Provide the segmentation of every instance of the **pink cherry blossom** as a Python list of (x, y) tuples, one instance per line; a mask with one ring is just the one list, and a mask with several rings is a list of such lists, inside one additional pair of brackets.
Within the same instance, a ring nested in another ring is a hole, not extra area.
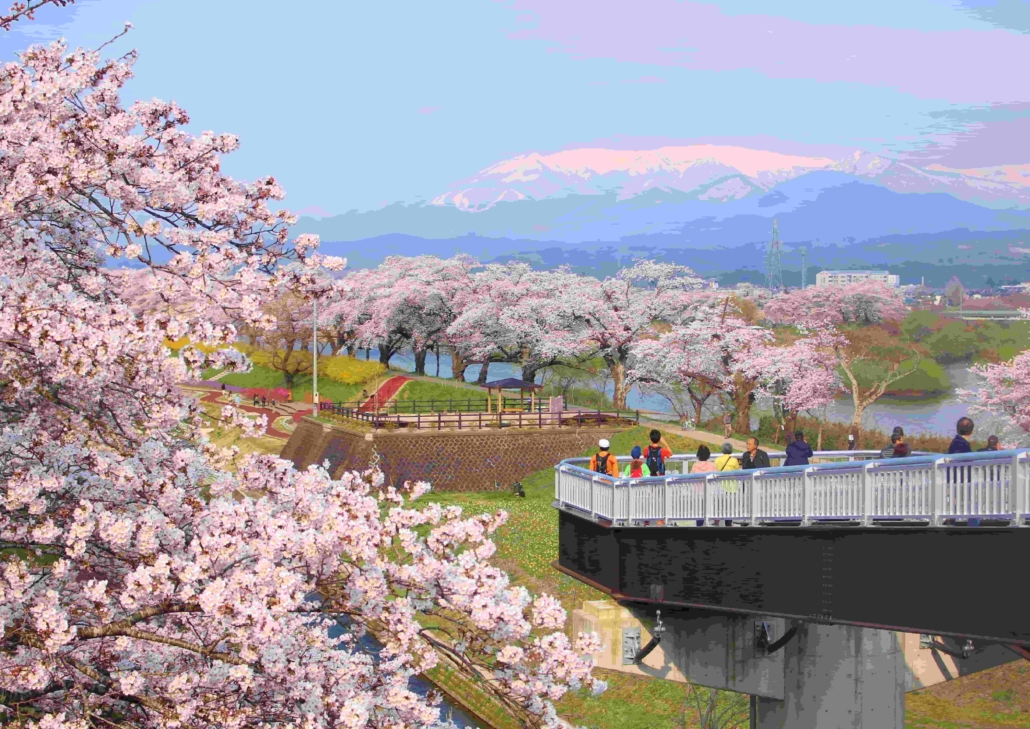
[[(176, 386), (211, 365), (245, 369), (249, 363), (236, 350), (203, 351), (235, 341), (239, 326), (271, 326), (263, 305), (286, 295), (330, 303), (346, 297), (346, 280), (329, 274), (343, 262), (320, 257), (313, 237), (289, 238), (294, 215), (268, 207), (285, 194), (272, 177), (244, 184), (221, 173), (222, 157), (239, 146), (234, 135), (187, 134), (188, 115), (177, 104), (155, 100), (123, 108), (119, 97), (136, 55), (112, 62), (58, 43), (32, 49), (4, 67), (0, 98), (0, 544), (1, 722), (54, 729), (111, 723), (144, 727), (443, 727), (438, 705), (411, 692), (408, 680), (443, 660), (474, 677), (529, 726), (559, 726), (552, 702), (571, 689), (604, 689), (591, 673), (594, 638), (567, 638), (563, 613), (551, 598), (534, 598), (489, 562), (503, 513), (466, 517), (456, 507), (412, 506), (428, 485), (384, 484), (381, 473), (345, 473), (335, 480), (321, 467), (298, 471), (286, 460), (214, 447), (200, 432), (207, 421), (197, 402)], [(377, 331), (379, 314), (413, 307), (440, 317), (441, 332), (454, 316), (415, 292), (372, 305), (360, 326)], [(261, 427), (231, 406), (220, 414), (225, 426)], [(112, 270), (104, 265), (126, 255), (145, 265), (142, 270)], [(197, 344), (170, 358), (164, 340), (184, 337)], [(425, 615), (451, 626), (446, 634), (422, 629)], [(384, 646), (374, 655), (362, 640), (372, 630)], [(413, 341), (430, 342), (428, 330), (412, 329)]]

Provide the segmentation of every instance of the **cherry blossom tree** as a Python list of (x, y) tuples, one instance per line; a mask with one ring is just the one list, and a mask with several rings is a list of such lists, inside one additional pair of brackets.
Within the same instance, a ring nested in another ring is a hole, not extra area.
[(654, 323), (674, 320), (690, 305), (692, 292), (701, 288), (705, 283), (687, 267), (641, 259), (633, 267), (621, 269), (617, 275), (601, 281), (578, 277), (575, 286), (563, 286), (557, 299), (547, 306), (544, 315), (550, 323), (551, 336), (564, 339), (572, 333), (588, 344), (594, 356), (601, 357), (609, 368), (613, 384), (613, 404), (618, 409), (625, 409), (628, 390), (627, 366), (634, 345), (655, 334)]
[(862, 282), (841, 286), (812, 286), (777, 296), (764, 305), (764, 313), (770, 321), (781, 324), (801, 323), (864, 324), (878, 323), (887, 320), (899, 320), (904, 318), (907, 308), (897, 290), (879, 281), (868, 280)]
[[(801, 332), (806, 336), (760, 350), (745, 366), (749, 373), (760, 378), (759, 390), (772, 400), (774, 413), (783, 430), (794, 431), (799, 415), (806, 412), (812, 415), (819, 411), (825, 411), (844, 390), (837, 369), (838, 362), (833, 349), (838, 340), (835, 330), (826, 326)], [(821, 446), (823, 419), (820, 419), (817, 440), (817, 449)]]
[[(960, 397), (971, 404), (973, 413), (979, 412), (1001, 417), (1008, 426), (1006, 435), (1015, 440), (1022, 440), (1030, 430), (1030, 351), (1023, 351), (1008, 361), (975, 365), (969, 369), (980, 387), (976, 391), (958, 390)], [(1024, 319), (1030, 319), (1030, 310), (1023, 309), (1021, 313)]]
[(907, 340), (899, 330), (880, 325), (840, 329), (830, 326), (822, 326), (820, 335), (835, 359), (841, 374), (842, 388), (852, 396), (854, 412), (851, 428), (853, 432), (857, 432), (864, 412), (871, 404), (884, 395), (889, 387), (917, 369), (926, 353), (922, 345)]
[(675, 326), (658, 338), (642, 341), (634, 347), (631, 368), (635, 381), (648, 383), (652, 388), (705, 387), (722, 393), (731, 403), (736, 417), (735, 428), (740, 432), (748, 432), (750, 428), (750, 409), (765, 373), (751, 364), (765, 357), (766, 349), (772, 346), (773, 334), (764, 328), (750, 325), (735, 316), (717, 316)]
[(425, 375), (425, 364), (428, 352), (440, 343), (447, 329), (460, 315), (461, 305), (471, 286), (470, 275), (479, 262), (468, 256), (460, 255), (449, 259), (427, 256), (409, 257), (391, 256), (375, 269), (359, 272), (344, 279), (345, 297), (326, 311), (326, 317), (336, 319), (340, 331), (351, 332), (354, 340), (366, 346), (378, 346), (380, 353), (380, 361), (387, 366), (391, 357), (405, 347), (411, 347), (415, 357), (415, 372)]
[[(189, 117), (173, 103), (153, 100), (124, 108), (118, 99), (135, 55), (112, 61), (56, 43), (32, 49), (0, 70), (0, 499), (0, 722), (42, 729), (82, 729), (89, 726), (190, 727), (446, 727), (436, 704), (411, 692), (408, 679), (445, 657), (531, 725), (558, 726), (552, 702), (570, 688), (604, 688), (591, 675), (589, 652), (600, 650), (595, 636), (566, 637), (564, 612), (555, 598), (531, 596), (488, 562), (495, 549), (489, 535), (504, 521), (503, 513), (465, 518), (458, 507), (411, 507), (426, 484), (394, 489), (374, 473), (331, 476), (319, 467), (297, 472), (288, 461), (215, 448), (202, 437), (200, 404), (175, 386), (208, 366), (247, 369), (247, 360), (231, 347), (210, 353), (186, 346), (178, 358), (167, 357), (166, 338), (222, 346), (236, 341), (236, 326), (196, 316), (191, 308), (136, 314), (106, 263), (124, 257), (138, 260), (224, 310), (228, 323), (269, 324), (260, 304), (289, 292), (308, 297), (335, 297), (337, 284), (324, 288), (321, 270), (340, 270), (344, 262), (319, 255), (315, 236), (289, 237), (293, 215), (268, 208), (284, 194), (272, 177), (244, 184), (221, 173), (221, 156), (237, 147), (235, 137), (206, 133), (194, 138), (182, 129)], [(226, 406), (222, 424), (254, 433), (265, 426)], [(448, 634), (422, 628), (421, 616), (449, 626)], [(370, 652), (362, 638), (373, 630), (384, 649)]]
[(583, 278), (565, 269), (553, 271), (534, 271), (525, 263), (490, 264), (474, 275), (471, 288), (460, 315), (447, 329), (447, 338), (463, 359), (486, 362), (493, 360), (520, 364), (522, 380), (533, 382), (541, 369), (574, 362), (587, 346), (575, 328), (553, 328), (549, 315), (555, 303), (567, 288), (584, 285)]

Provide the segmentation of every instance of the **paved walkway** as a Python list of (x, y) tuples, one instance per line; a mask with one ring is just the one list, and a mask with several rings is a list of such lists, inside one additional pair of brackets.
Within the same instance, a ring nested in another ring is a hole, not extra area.
[(358, 408), (359, 412), (368, 412), (373, 410), (377, 403), (381, 408), (392, 399), (406, 382), (411, 381), (412, 378), (399, 375), (390, 378), (381, 384), (375, 393), (374, 393)]
[[(255, 407), (246, 404), (241, 395), (241, 403), (238, 407), (243, 411), (267, 416), (268, 423), (265, 435), (276, 438), (289, 439), (291, 434), (284, 432), (273, 426), (276, 419), (284, 415), (292, 415), (296, 421), (304, 411), (292, 410), (286, 410), (288, 406), (298, 405), (298, 403), (293, 403), (278, 405), (274, 408), (268, 407)], [(220, 391), (215, 391), (204, 395), (200, 401), (222, 405), (227, 403), (218, 402), (223, 394), (233, 394)], [(310, 413), (310, 405), (306, 409)]]

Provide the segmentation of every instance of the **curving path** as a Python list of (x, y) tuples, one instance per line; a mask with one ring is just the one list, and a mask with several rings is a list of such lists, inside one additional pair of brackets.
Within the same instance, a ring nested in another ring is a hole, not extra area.
[[(244, 411), (266, 416), (268, 420), (268, 424), (265, 435), (288, 440), (291, 434), (282, 431), (274, 427), (274, 423), (277, 418), (281, 417), (285, 413), (269, 408), (255, 407), (251, 405), (247, 405), (242, 402), (238, 407)], [(202, 396), (201, 401), (223, 405), (219, 400), (223, 393), (222, 391), (214, 391)], [(295, 420), (299, 419), (299, 416), (305, 414), (303, 412), (294, 414)]]
[(377, 398), (380, 406), (384, 405), (390, 401), (405, 383), (412, 380), (412, 378), (398, 375), (390, 378), (381, 384), (377, 391), (364, 402), (358, 409), (359, 412), (368, 412), (374, 409)]

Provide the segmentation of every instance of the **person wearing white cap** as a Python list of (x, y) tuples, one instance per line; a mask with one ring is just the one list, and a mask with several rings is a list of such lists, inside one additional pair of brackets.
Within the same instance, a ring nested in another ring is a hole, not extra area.
[(607, 439), (602, 439), (598, 441), (599, 452), (592, 457), (589, 465), (589, 469), (597, 473), (608, 475), (614, 477), (618, 477), (618, 466), (616, 457), (609, 452), (610, 444)]

